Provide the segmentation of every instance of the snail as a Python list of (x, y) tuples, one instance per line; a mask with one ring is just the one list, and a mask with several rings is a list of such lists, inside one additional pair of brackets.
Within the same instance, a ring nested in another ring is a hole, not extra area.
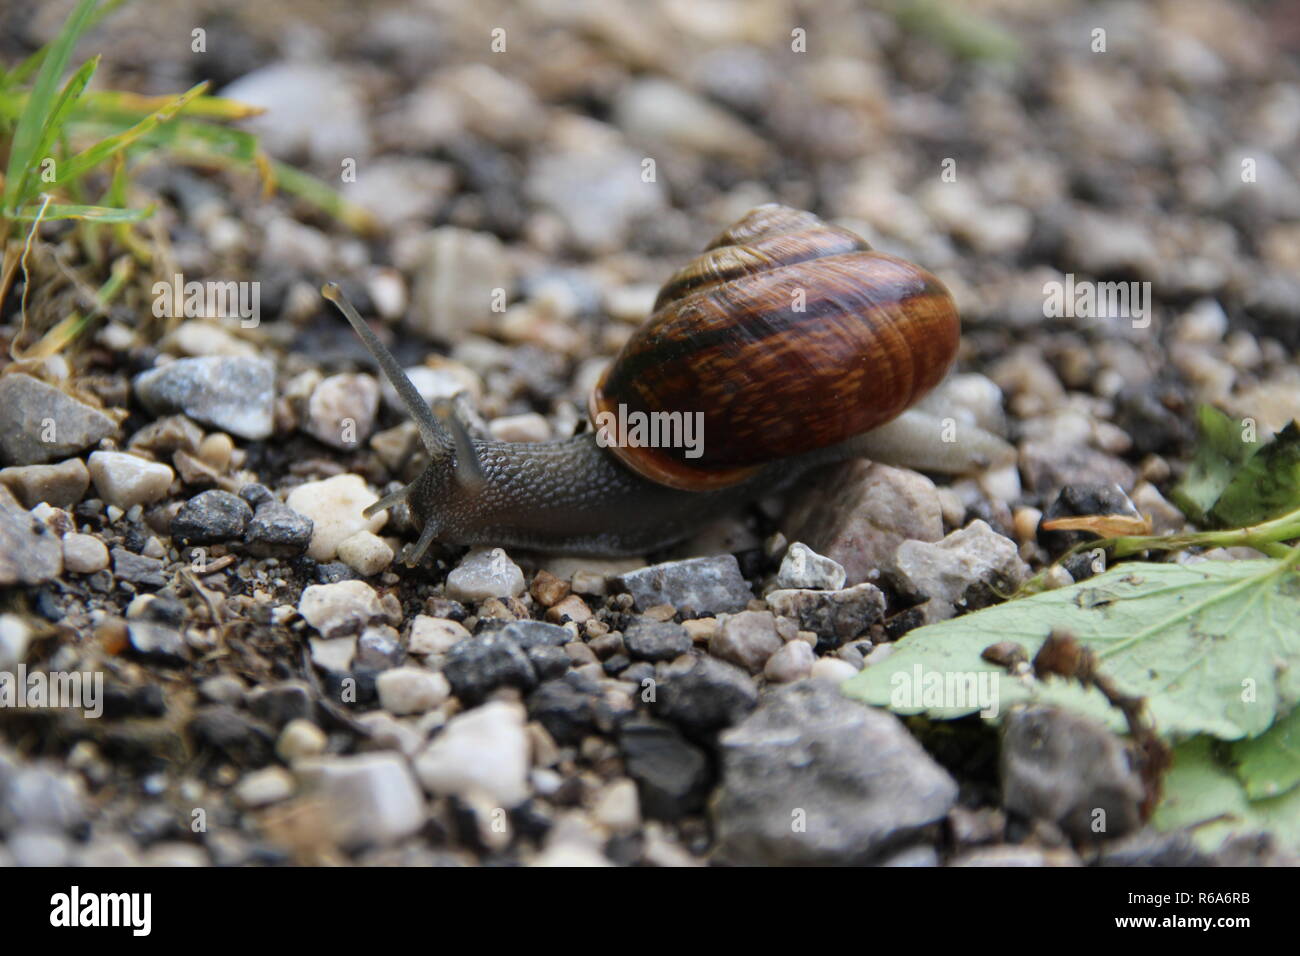
[[(815, 466), (859, 456), (941, 472), (964, 472), (1007, 456), (1010, 447), (988, 432), (966, 427), (960, 441), (941, 440), (941, 420), (910, 408), (941, 381), (953, 363), (960, 339), (956, 304), (938, 278), (910, 262), (872, 250), (859, 236), (790, 207), (768, 204), (750, 211), (663, 286), (650, 317), (628, 340), (591, 395), (590, 410), (596, 429), (555, 441), (511, 443), (473, 437), (445, 401), (431, 409), (395, 360), (332, 282), (321, 292), (342, 311), (395, 389), (418, 428), (430, 462), (414, 482), (372, 504), (366, 516), (405, 501), (422, 533), (406, 554), (407, 565), (416, 564), (433, 541), (459, 545), (497, 545), (573, 554), (643, 554), (681, 540), (721, 513), (786, 487)], [(702, 423), (702, 440), (690, 448), (648, 447), (615, 424), (656, 415)]]

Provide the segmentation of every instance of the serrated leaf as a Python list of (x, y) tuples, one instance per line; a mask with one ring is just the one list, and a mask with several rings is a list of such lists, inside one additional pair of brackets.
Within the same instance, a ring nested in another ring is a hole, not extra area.
[(1005, 640), (1021, 643), (1032, 656), (1053, 628), (1065, 629), (1098, 655), (1101, 669), (1124, 693), (1145, 696), (1158, 733), (1174, 740), (1205, 733), (1227, 740), (1258, 736), (1300, 700), (1300, 573), (1274, 560), (1207, 562), (1190, 565), (1129, 563), (1072, 586), (1027, 597), (912, 631), (899, 640), (892, 655), (849, 680), (841, 689), (855, 698), (905, 714), (924, 713), (936, 719), (949, 719), (981, 710), (980, 701), (907, 697), (919, 680), (957, 684), (964, 675), (995, 682), (999, 714), (1014, 702), (1034, 697), (1092, 715), (1118, 730), (1128, 729), (1121, 716), (1099, 693), (1058, 679), (1042, 682), (1013, 676), (979, 656), (986, 647)]
[(1232, 746), (1232, 755), (1237, 775), (1243, 783), (1247, 796), (1251, 799), (1269, 798), (1285, 794), (1300, 784), (1300, 708), (1296, 708), (1288, 715), (1277, 722), (1264, 734), (1256, 738), (1237, 742)]
[(1300, 787), (1272, 799), (1251, 800), (1239, 780), (1216, 758), (1214, 741), (1207, 737), (1198, 737), (1175, 748), (1172, 767), (1163, 780), (1163, 797), (1152, 818), (1152, 823), (1161, 831), (1193, 826), (1192, 836), (1204, 849), (1214, 850), (1230, 836), (1263, 831), (1270, 833), (1279, 844), (1294, 851), (1300, 850)]
[(1202, 405), (1197, 410), (1198, 430), (1198, 441), (1196, 454), (1184, 477), (1171, 492), (1172, 501), (1194, 522), (1203, 522), (1243, 464), (1259, 450), (1259, 444), (1244, 442), (1242, 424), (1209, 405)]
[(1239, 467), (1211, 510), (1211, 516), (1216, 523), (1225, 527), (1243, 527), (1252, 525), (1300, 507), (1300, 429), (1293, 421)]

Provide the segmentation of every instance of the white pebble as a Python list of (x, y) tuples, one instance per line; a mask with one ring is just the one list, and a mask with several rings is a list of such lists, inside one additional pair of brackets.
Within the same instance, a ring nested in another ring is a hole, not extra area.
[(363, 628), (384, 618), (383, 606), (374, 588), (362, 581), (349, 580), (329, 584), (311, 585), (304, 590), (298, 604), (298, 613), (326, 639), (360, 632)]
[(383, 671), (376, 680), (376, 688), (381, 705), (386, 711), (399, 716), (423, 713), (441, 704), (451, 695), (450, 683), (442, 673), (420, 667), (404, 666)]
[(457, 643), (470, 637), (469, 631), (460, 623), (452, 620), (437, 618), (427, 615), (417, 615), (412, 621), (407, 650), (410, 654), (422, 656), (432, 654), (445, 654)]
[(235, 786), (235, 797), (243, 806), (251, 808), (261, 807), (287, 799), (294, 792), (294, 778), (290, 772), (280, 766), (271, 766), (248, 774)]
[(167, 465), (147, 460), (134, 455), (120, 452), (96, 451), (89, 458), (88, 468), (98, 494), (107, 504), (125, 511), (136, 505), (153, 503), (165, 497), (174, 478), (174, 471)]
[(764, 674), (770, 682), (784, 683), (796, 681), (808, 676), (812, 672), (816, 659), (812, 646), (803, 640), (794, 640), (787, 643), (769, 658), (764, 668)]
[(337, 551), (339, 559), (362, 575), (367, 577), (375, 575), (387, 568), (393, 561), (394, 551), (382, 538), (367, 530), (362, 530), (339, 543)]
[(477, 548), (469, 551), (447, 578), (447, 593), (450, 598), (459, 601), (480, 601), (495, 597), (499, 598), (516, 597), (523, 593), (525, 586), (523, 573), (501, 548)]
[(815, 679), (825, 680), (837, 685), (859, 673), (852, 664), (837, 658), (821, 657), (812, 666), (810, 676)]
[(327, 735), (311, 721), (301, 718), (296, 718), (288, 723), (282, 731), (276, 745), (276, 754), (287, 763), (292, 763), (300, 759), (317, 756), (324, 752), (327, 742)]
[(368, 519), (361, 513), (378, 499), (359, 475), (347, 474), (298, 486), (288, 496), (286, 502), (289, 508), (313, 520), (313, 531), (307, 554), (315, 560), (323, 562), (331, 561), (337, 556), (338, 546), (348, 538), (360, 531), (378, 532), (387, 521), (387, 511), (381, 511)]
[(93, 535), (73, 532), (63, 536), (62, 543), (65, 569), (69, 572), (83, 574), (92, 574), (107, 568), (109, 563), (109, 552), (103, 542)]
[(492, 701), (455, 717), (415, 760), (416, 773), (426, 789), (436, 795), (456, 795), (471, 799), (485, 799), (495, 805), (507, 808), (516, 806), (528, 797), (527, 775), (529, 764), (529, 748), (524, 709), (520, 704), (502, 701)]

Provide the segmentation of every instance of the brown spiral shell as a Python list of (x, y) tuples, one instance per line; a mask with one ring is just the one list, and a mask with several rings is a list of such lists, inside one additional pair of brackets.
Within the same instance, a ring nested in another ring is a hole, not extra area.
[(898, 258), (871, 250), (866, 241), (807, 212), (771, 203), (755, 209), (716, 238), (709, 248), (668, 280), (658, 296), (653, 313), (631, 337), (593, 391), (589, 408), (594, 424), (602, 411), (703, 413), (702, 455), (688, 459), (685, 448), (610, 447), (625, 464), (649, 479), (678, 488), (701, 491), (737, 483), (767, 462), (833, 445), (892, 420), (940, 382), (956, 357), (960, 325), (954, 302), (942, 283), (926, 270)]

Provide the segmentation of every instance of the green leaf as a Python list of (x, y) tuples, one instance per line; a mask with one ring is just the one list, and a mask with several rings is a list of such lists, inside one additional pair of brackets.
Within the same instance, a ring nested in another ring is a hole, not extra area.
[(42, 212), (40, 203), (22, 208), (11, 218), (23, 221), (47, 221), (67, 219), (83, 220), (101, 223), (127, 223), (138, 222), (151, 216), (154, 210), (153, 205), (143, 209), (119, 208), (89, 205), (72, 205), (50, 204)]
[(100, 141), (68, 160), (64, 165), (64, 169), (58, 180), (60, 186), (76, 179), (171, 119), (192, 99), (202, 94), (209, 84), (204, 80), (128, 129)]
[(87, 26), (98, 0), (80, 0), (57, 36), (47, 47), (48, 51), (40, 65), (34, 85), (14, 133), (7, 170), (4, 197), (4, 209), (13, 210), (26, 195), (27, 181), (37, 157), (37, 150), (51, 115), (59, 78), (63, 73), (80, 36)]
[(1145, 696), (1158, 733), (1176, 740), (1203, 733), (1229, 740), (1260, 735), (1300, 699), (1300, 573), (1276, 560), (1208, 561), (1192, 565), (1128, 563), (1075, 585), (1022, 598), (910, 632), (896, 643), (894, 654), (846, 682), (844, 692), (867, 703), (907, 714), (923, 713), (943, 720), (980, 711), (979, 701), (907, 696), (918, 681), (958, 683), (966, 675), (995, 682), (999, 714), (1014, 702), (1034, 697), (1093, 715), (1119, 730), (1127, 730), (1121, 715), (1097, 692), (1060, 679), (1041, 682), (1016, 677), (979, 657), (984, 648), (1001, 641), (1020, 642), (1032, 656), (1053, 628), (1065, 629), (1098, 655), (1101, 668), (1125, 693)]
[(1203, 522), (1239, 470), (1259, 448), (1257, 444), (1244, 441), (1242, 424), (1209, 405), (1201, 405), (1197, 412), (1199, 435), (1196, 455), (1184, 477), (1171, 492), (1172, 501), (1194, 522)]
[(1170, 830), (1194, 825), (1192, 836), (1206, 850), (1214, 850), (1230, 836), (1265, 831), (1273, 835), (1279, 844), (1294, 851), (1300, 850), (1300, 787), (1271, 799), (1251, 800), (1239, 780), (1216, 758), (1214, 741), (1207, 737), (1198, 737), (1175, 748), (1172, 768), (1164, 778), (1164, 795), (1151, 821), (1159, 830)]
[(1223, 527), (1243, 527), (1252, 525), (1300, 507), (1300, 428), (1292, 422), (1238, 468), (1234, 476), (1213, 507), (1210, 517)]
[(1256, 799), (1278, 796), (1288, 792), (1300, 784), (1300, 706), (1261, 736), (1232, 744), (1232, 754), (1237, 774), (1243, 783), (1248, 797)]

